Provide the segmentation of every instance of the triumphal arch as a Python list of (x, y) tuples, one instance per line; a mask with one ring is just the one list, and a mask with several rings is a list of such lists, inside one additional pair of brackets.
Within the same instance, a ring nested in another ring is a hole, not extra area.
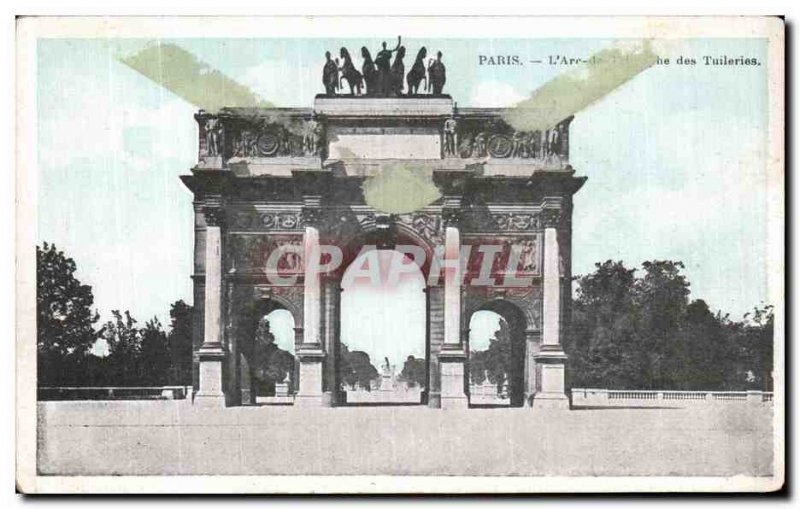
[(500, 109), (460, 108), (442, 90), (444, 68), (438, 54), (442, 77), (432, 93), (409, 94), (391, 86), (391, 75), (381, 82), (380, 72), (351, 94), (338, 94), (338, 70), (326, 65), (325, 94), (317, 95), (311, 108), (227, 108), (215, 113), (199, 111), (199, 156), (197, 165), (182, 179), (194, 195), (195, 405), (239, 405), (254, 402), (255, 337), (260, 318), (275, 308), (289, 311), (294, 319), (296, 367), (293, 379), (295, 405), (335, 406), (343, 403), (337, 373), (342, 270), (368, 245), (377, 250), (404, 247), (426, 277), (426, 386), (419, 403), (438, 408), (469, 407), (469, 317), (478, 310), (494, 310), (509, 322), (515, 340), (512, 352), (520, 373), (516, 401), (524, 406), (569, 408), (564, 379), (566, 357), (561, 346), (570, 297), (572, 196), (584, 182), (569, 164), (569, 117), (547, 129), (526, 132), (513, 129)]

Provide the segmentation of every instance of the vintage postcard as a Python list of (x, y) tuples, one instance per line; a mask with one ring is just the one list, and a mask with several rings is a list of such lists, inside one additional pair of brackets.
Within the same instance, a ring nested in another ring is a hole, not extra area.
[(780, 17), (566, 18), (505, 17), (27, 18), (17, 20), (17, 484), (25, 493), (484, 493), (690, 491), (770, 492), (784, 485), (784, 24)]

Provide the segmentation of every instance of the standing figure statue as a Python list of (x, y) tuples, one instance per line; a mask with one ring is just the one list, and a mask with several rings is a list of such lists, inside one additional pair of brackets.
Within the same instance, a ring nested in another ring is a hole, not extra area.
[(387, 44), (384, 40), (382, 44), (382, 48), (377, 54), (375, 58), (375, 65), (378, 73), (377, 80), (378, 85), (377, 90), (377, 95), (379, 96), (386, 97), (390, 95), (391, 89), (391, 66), (390, 62), (392, 53), (398, 51), (401, 46), (401, 39), (398, 35), (398, 42), (395, 48), (391, 50), (387, 49)]
[(322, 79), (325, 89), (325, 94), (328, 96), (334, 96), (339, 87), (338, 70), (338, 64), (332, 60), (330, 52), (327, 50), (325, 54), (326, 62), (324, 66)]
[(319, 141), (321, 130), (319, 123), (316, 120), (312, 119), (305, 124), (303, 144), (305, 155), (312, 156), (319, 155)]
[(377, 91), (377, 72), (373, 61), (368, 49), (365, 47), (361, 47), (361, 54), (363, 59), (362, 74), (366, 88), (366, 94), (369, 96), (376, 95)]
[(515, 131), (512, 136), (512, 148), (510, 156), (513, 158), (521, 158), (526, 157), (525, 151), (526, 143), (526, 133), (522, 131)]
[(207, 156), (219, 156), (219, 131), (220, 133), (219, 120), (216, 118), (208, 118), (205, 124), (205, 130), (206, 152)]
[(535, 270), (537, 265), (536, 250), (536, 244), (532, 241), (522, 241), (520, 252), (520, 270), (524, 272), (530, 272)]
[(486, 146), (488, 135), (486, 132), (480, 132), (475, 136), (472, 154), (473, 157), (485, 157), (487, 154), (487, 144)]
[(351, 95), (360, 95), (363, 87), (363, 76), (355, 67), (348, 51), (345, 47), (340, 48), (340, 57), (343, 61), (343, 64), (339, 70), (343, 71), (340, 80), (346, 80), (349, 86)]
[(405, 55), (405, 46), (400, 46), (391, 67), (391, 96), (401, 96), (404, 85), (405, 69), (403, 59)]
[(427, 55), (427, 49), (423, 46), (419, 51), (412, 67), (406, 78), (408, 86), (407, 95), (417, 95), (420, 84), (424, 79), (427, 85), (426, 70), (424, 62)]
[(456, 156), (456, 130), (457, 124), (455, 118), (448, 118), (444, 124), (444, 150), (445, 156)]
[(433, 95), (442, 95), (442, 91), (446, 81), (446, 68), (442, 61), (442, 52), (438, 50), (436, 60), (430, 61), (428, 68), (429, 79), (428, 84), (428, 89), (433, 88)]

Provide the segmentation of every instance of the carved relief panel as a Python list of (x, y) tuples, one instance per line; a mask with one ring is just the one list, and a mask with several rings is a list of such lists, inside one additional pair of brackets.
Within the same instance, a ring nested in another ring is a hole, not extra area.
[(455, 145), (458, 158), (526, 159), (559, 161), (568, 161), (568, 139), (570, 118), (549, 129), (532, 131), (516, 131), (497, 116), (487, 117), (474, 117), (464, 116), (444, 126), (443, 132), (452, 138), (452, 132), (455, 131), (455, 140), (447, 140), (447, 146)]
[(299, 274), (303, 272), (302, 254), (303, 240), (301, 235), (283, 235), (277, 234), (259, 235), (229, 234), (227, 248), (229, 264), (228, 271), (239, 274), (266, 274), (268, 261), (270, 261), (270, 256), (277, 250), (281, 250), (281, 255), (273, 260), (277, 263), (278, 275)]

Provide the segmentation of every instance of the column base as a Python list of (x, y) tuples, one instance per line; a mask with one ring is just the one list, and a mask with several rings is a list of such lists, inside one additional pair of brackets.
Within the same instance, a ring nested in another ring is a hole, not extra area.
[(469, 405), (469, 400), (465, 390), (465, 364), (467, 356), (462, 345), (443, 345), (443, 348), (439, 355), (441, 383), (441, 389), (439, 397), (440, 402), (439, 407), (443, 409), (467, 409)]
[(530, 406), (534, 409), (551, 409), (570, 410), (570, 402), (567, 396), (562, 393), (541, 393), (534, 395)]
[(298, 394), (294, 400), (294, 406), (301, 407), (326, 407), (331, 405), (326, 403), (322, 394), (316, 395), (304, 394)]
[(469, 401), (467, 395), (462, 395), (460, 396), (451, 396), (453, 397), (441, 396), (439, 408), (444, 409), (469, 409)]
[(198, 392), (194, 395), (193, 404), (197, 406), (210, 407), (222, 407), (226, 406), (226, 396), (223, 389), (223, 364), (226, 354), (224, 347), (218, 343), (202, 345), (198, 351), (199, 369), (199, 385)]
[(307, 407), (321, 407), (325, 406), (325, 396), (322, 391), (323, 375), (323, 363), (325, 356), (325, 352), (317, 345), (297, 349), (297, 355), (300, 362), (299, 373), (299, 383), (298, 392), (295, 398), (295, 405)]
[(565, 364), (567, 357), (559, 345), (542, 345), (541, 350), (534, 355), (534, 360), (536, 364), (536, 391), (532, 397), (531, 406), (535, 409), (554, 409), (569, 410), (570, 402), (565, 392)]
[(193, 401), (193, 405), (199, 407), (213, 407), (222, 408), (226, 407), (226, 400), (225, 395), (221, 393), (217, 394), (203, 394), (199, 392), (195, 394)]

